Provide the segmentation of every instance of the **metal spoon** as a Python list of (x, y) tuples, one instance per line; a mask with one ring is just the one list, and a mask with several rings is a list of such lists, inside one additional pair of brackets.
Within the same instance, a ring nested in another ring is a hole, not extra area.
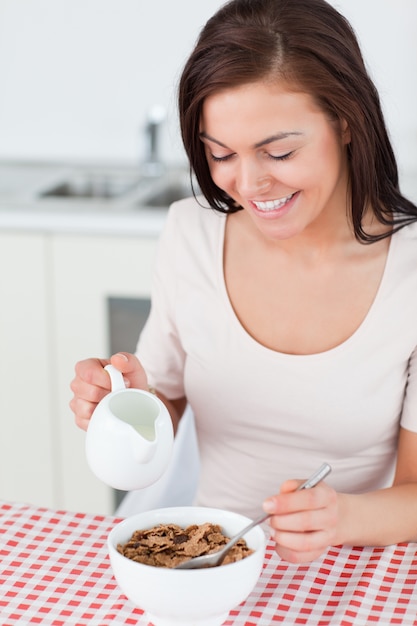
[[(213, 567), (221, 564), (226, 555), (229, 551), (236, 543), (243, 536), (254, 527), (269, 518), (272, 514), (264, 513), (253, 521), (228, 541), (226, 545), (214, 553), (204, 555), (192, 558), (176, 566), (174, 569), (196, 569), (204, 567)], [(331, 466), (325, 462), (311, 477), (299, 486), (297, 490), (309, 489), (314, 487), (326, 477), (331, 472)]]

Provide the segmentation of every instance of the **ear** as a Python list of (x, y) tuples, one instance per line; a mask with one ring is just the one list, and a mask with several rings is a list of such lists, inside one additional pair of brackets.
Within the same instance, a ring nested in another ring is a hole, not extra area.
[(347, 122), (343, 117), (340, 121), (340, 125), (341, 137), (344, 144), (345, 145), (349, 144), (351, 141), (351, 135), (349, 126)]

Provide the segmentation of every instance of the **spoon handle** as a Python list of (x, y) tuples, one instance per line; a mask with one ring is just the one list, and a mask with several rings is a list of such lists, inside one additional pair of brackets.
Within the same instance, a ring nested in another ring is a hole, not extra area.
[[(308, 479), (297, 488), (297, 491), (305, 489), (309, 489), (314, 487), (320, 482), (329, 474), (331, 470), (331, 466), (327, 463), (323, 463)], [(269, 513), (264, 513), (257, 518), (240, 532), (236, 535), (226, 544), (229, 549), (244, 535), (250, 530), (270, 517), (272, 515)]]
[(263, 513), (263, 514), (254, 520), (231, 539), (227, 543), (225, 547), (227, 547), (227, 551), (241, 538), (250, 530), (270, 517), (271, 514), (267, 513)]
[(300, 490), (313, 488), (315, 486), (325, 478), (331, 471), (331, 466), (327, 463), (323, 463), (308, 479), (297, 488), (297, 491)]

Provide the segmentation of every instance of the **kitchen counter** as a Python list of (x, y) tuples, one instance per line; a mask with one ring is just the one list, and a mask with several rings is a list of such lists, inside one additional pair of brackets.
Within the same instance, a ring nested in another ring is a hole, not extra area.
[[(184, 188), (184, 197), (191, 194), (191, 188), (186, 180), (187, 172), (185, 168), (170, 168), (167, 173), (159, 177), (141, 177), (139, 169), (131, 166), (98, 166), (39, 163), (10, 163), (0, 162), (0, 231), (9, 231), (98, 235), (158, 236), (163, 226), (169, 205), (150, 206), (146, 203), (162, 188), (175, 186), (177, 194)], [(73, 196), (62, 193), (66, 183), (82, 176), (100, 180), (101, 185), (108, 180), (111, 184), (126, 181), (126, 191), (105, 197), (105, 189), (93, 190), (91, 196)], [(49, 192), (54, 189), (61, 189), (61, 194), (54, 195)]]
[(0, 231), (39, 232), (61, 234), (102, 235), (157, 237), (161, 231), (166, 217), (166, 211), (141, 210), (136, 212), (128, 210), (109, 210), (102, 206), (90, 207), (86, 210), (79, 208), (56, 206), (52, 203), (47, 207), (17, 206), (0, 200)]

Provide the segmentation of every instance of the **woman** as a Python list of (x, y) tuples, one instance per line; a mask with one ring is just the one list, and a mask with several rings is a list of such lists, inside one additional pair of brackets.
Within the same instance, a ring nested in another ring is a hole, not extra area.
[[(313, 560), (333, 544), (382, 545), (417, 539), (417, 248), (417, 208), (399, 192), (397, 168), (375, 88), (367, 74), (354, 33), (345, 19), (324, 0), (231, 0), (208, 21), (183, 71), (178, 94), (183, 143), (205, 199), (188, 199), (172, 206), (160, 244), (153, 289), (151, 314), (134, 355), (118, 354), (110, 358), (132, 388), (154, 387), (177, 425), (188, 401), (195, 413), (202, 472), (196, 503), (227, 508), (256, 517), (262, 504), (271, 515), (270, 523), (278, 554), (293, 562)], [(109, 360), (90, 359), (77, 364), (71, 405), (78, 425), (85, 429), (96, 403), (110, 390), (109, 378), (103, 367)], [(294, 491), (299, 483), (287, 477), (306, 477), (325, 460), (334, 467), (330, 479), (309, 491)]]

